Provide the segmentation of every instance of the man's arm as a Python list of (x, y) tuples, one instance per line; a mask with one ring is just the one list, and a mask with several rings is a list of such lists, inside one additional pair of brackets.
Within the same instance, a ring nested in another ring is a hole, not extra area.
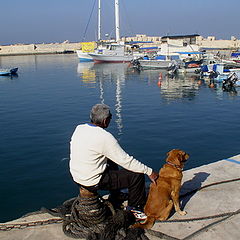
[(103, 151), (103, 154), (109, 159), (126, 169), (130, 171), (147, 174), (149, 176), (151, 176), (151, 180), (156, 178), (156, 173), (153, 174), (153, 170), (133, 157), (134, 156), (129, 156), (121, 147), (118, 143), (116, 139), (109, 133), (108, 137), (105, 140)]

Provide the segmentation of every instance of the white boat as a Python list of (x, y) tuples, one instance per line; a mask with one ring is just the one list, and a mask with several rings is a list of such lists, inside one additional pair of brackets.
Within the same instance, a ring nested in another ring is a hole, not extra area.
[(140, 64), (141, 65), (143, 69), (160, 69), (169, 70), (174, 66), (176, 65), (172, 62), (174, 61), (168, 60), (139, 60)]
[(155, 56), (152, 58), (145, 57), (142, 59), (140, 59), (138, 60), (140, 64), (143, 69), (159, 69), (170, 70), (174, 68), (174, 67), (178, 65), (178, 62), (179, 58), (175, 58), (179, 56), (158, 55), (160, 56)]
[(120, 28), (119, 9), (119, 0), (115, 0), (115, 27), (116, 37), (116, 41), (115, 43), (111, 43), (106, 46), (106, 49), (103, 49), (102, 52), (98, 53), (89, 53), (89, 54), (93, 59), (95, 62), (114, 63), (118, 63), (129, 62), (134, 59), (134, 56), (132, 52), (130, 52), (126, 51), (126, 47), (124, 43), (120, 42)]
[(187, 73), (194, 74), (200, 74), (201, 72), (201, 67), (192, 67), (190, 68), (179, 68), (177, 69), (177, 73), (182, 74), (189, 74)]
[(76, 52), (80, 62), (89, 62), (93, 61), (93, 59), (89, 54), (89, 52), (84, 52), (81, 50), (76, 50)]
[(133, 60), (134, 56), (132, 53), (129, 53), (125, 51), (125, 44), (123, 43), (111, 43), (106, 45), (106, 49), (102, 49), (101, 52), (97, 53), (89, 53), (90, 57), (96, 62), (101, 63), (105, 62), (106, 63), (116, 63), (131, 62), (129, 61)]
[(204, 53), (200, 52), (191, 51), (185, 52), (180, 52), (179, 49), (183, 49), (187, 49), (188, 45), (184, 48), (183, 47), (175, 46), (167, 44), (163, 44), (161, 47), (160, 51), (157, 52), (157, 55), (152, 58), (148, 59), (139, 60), (140, 63), (143, 68), (157, 68), (162, 69), (171, 70), (176, 67), (178, 67), (178, 72), (184, 73), (189, 72), (195, 72), (195, 70), (199, 70), (197, 71), (200, 72), (200, 63), (202, 62), (201, 57), (198, 57)]

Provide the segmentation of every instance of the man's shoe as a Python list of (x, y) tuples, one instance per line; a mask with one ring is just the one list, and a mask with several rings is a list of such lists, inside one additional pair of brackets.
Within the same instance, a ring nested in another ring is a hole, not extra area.
[(147, 217), (145, 214), (145, 213), (138, 209), (133, 207), (131, 207), (129, 206), (125, 209), (132, 212), (135, 217), (136, 221), (142, 221), (146, 219)]

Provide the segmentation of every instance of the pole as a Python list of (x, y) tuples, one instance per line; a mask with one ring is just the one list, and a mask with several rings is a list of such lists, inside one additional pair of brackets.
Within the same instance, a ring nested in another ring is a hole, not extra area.
[(119, 0), (115, 0), (115, 24), (116, 38), (117, 43), (120, 39), (120, 27), (119, 12)]
[(101, 39), (101, 0), (98, 0), (98, 41), (102, 40)]

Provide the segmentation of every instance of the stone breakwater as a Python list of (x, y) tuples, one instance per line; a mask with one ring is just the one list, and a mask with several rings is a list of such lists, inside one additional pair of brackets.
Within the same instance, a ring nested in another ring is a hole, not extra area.
[(43, 44), (45, 43), (39, 44), (26, 44), (6, 45), (0, 45), (0, 56), (19, 55), (23, 55), (42, 54), (54, 54), (67, 53), (71, 53), (76, 52), (77, 49), (81, 49), (81, 44), (80, 42), (76, 43), (62, 42), (64, 43), (55, 43)]

